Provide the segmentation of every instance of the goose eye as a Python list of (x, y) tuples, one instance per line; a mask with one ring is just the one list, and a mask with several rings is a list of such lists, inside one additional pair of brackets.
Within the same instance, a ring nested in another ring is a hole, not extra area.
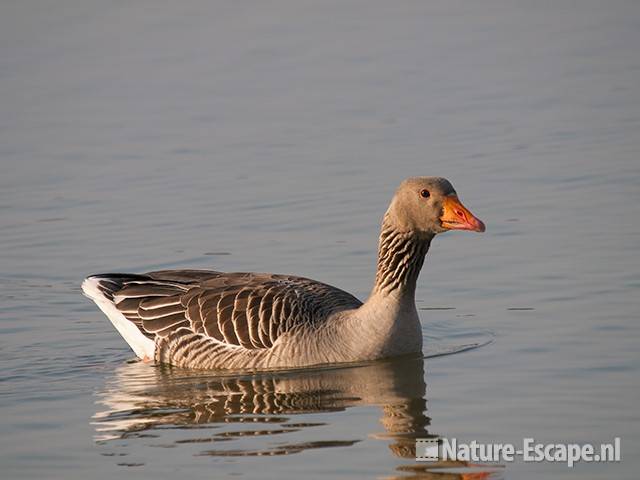
[(421, 197), (425, 198), (429, 198), (430, 196), (430, 192), (428, 190), (424, 189), (420, 191), (420, 193)]

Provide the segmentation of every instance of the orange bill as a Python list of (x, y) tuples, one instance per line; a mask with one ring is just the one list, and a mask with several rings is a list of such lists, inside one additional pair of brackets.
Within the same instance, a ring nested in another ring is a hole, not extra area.
[(450, 196), (444, 198), (443, 205), (443, 212), (440, 218), (442, 227), (451, 230), (467, 230), (479, 232), (485, 232), (485, 227), (484, 223), (473, 215), (460, 201), (456, 196)]

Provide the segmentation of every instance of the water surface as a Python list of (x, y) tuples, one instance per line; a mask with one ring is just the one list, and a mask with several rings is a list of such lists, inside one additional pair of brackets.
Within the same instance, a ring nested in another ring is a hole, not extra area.
[[(623, 462), (613, 465), (511, 464), (476, 475), (500, 478), (637, 478), (640, 447), (639, 383), (640, 193), (640, 5), (636, 2), (355, 2), (139, 2), (4, 2), (0, 7), (0, 399), (1, 410), (0, 461), (5, 478), (221, 477), (430, 478), (431, 473), (412, 459), (413, 438), (434, 435), (487, 442), (521, 442), (524, 436), (547, 442), (599, 443), (622, 437)], [(435, 239), (416, 291), (429, 359), (406, 359), (318, 371), (222, 377), (130, 363), (132, 354), (103, 315), (80, 294), (79, 283), (88, 273), (182, 267), (291, 273), (321, 280), (366, 298), (374, 276), (378, 222), (398, 182), (411, 175), (443, 175), (452, 181), (466, 205), (488, 225), (484, 235), (453, 232)], [(442, 355), (476, 343), (484, 346), (453, 355)]]

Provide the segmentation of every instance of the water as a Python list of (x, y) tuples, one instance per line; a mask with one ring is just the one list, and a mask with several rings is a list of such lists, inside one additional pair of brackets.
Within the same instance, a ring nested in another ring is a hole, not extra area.
[[(0, 340), (1, 464), (4, 478), (223, 477), (430, 478), (428, 469), (412, 460), (413, 438), (439, 435), (468, 441), (521, 442), (524, 436), (545, 442), (603, 443), (622, 437), (623, 462), (616, 464), (579, 464), (572, 470), (561, 464), (517, 462), (476, 475), (494, 478), (636, 478), (640, 465), (639, 398), (640, 188), (640, 54), (640, 6), (636, 1), (532, 2), (226, 2), (33, 2), (4, 2), (0, 7)], [(417, 289), (427, 354), (440, 356), (317, 371), (223, 378), (128, 363), (133, 355), (96, 307), (80, 295), (79, 282), (88, 273), (190, 267), (294, 273), (334, 284), (364, 298), (372, 285), (379, 218), (399, 181), (410, 175), (443, 175), (453, 182), (466, 205), (489, 226), (485, 235), (450, 233), (435, 239)], [(442, 355), (477, 344), (484, 346), (453, 355)]]

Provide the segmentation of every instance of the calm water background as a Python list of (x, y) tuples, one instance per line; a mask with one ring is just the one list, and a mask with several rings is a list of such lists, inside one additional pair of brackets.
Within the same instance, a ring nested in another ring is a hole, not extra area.
[[(186, 478), (298, 478), (302, 475), (348, 478), (426, 475), (410, 457), (413, 438), (428, 433), (470, 441), (521, 442), (524, 436), (552, 442), (607, 442), (622, 436), (623, 462), (615, 465), (510, 464), (491, 476), (511, 478), (637, 478), (640, 452), (639, 309), (640, 283), (640, 2), (525, 2), (94, 2), (3, 2), (0, 6), (0, 457), (3, 478), (154, 478), (180, 475)], [(428, 353), (445, 352), (470, 343), (492, 343), (461, 354), (322, 372), (224, 379), (127, 363), (133, 356), (104, 316), (80, 294), (79, 283), (87, 273), (186, 267), (295, 273), (328, 282), (365, 298), (373, 280), (378, 222), (398, 182), (411, 175), (442, 175), (451, 179), (467, 206), (488, 224), (486, 235), (450, 233), (435, 240), (417, 289)]]

